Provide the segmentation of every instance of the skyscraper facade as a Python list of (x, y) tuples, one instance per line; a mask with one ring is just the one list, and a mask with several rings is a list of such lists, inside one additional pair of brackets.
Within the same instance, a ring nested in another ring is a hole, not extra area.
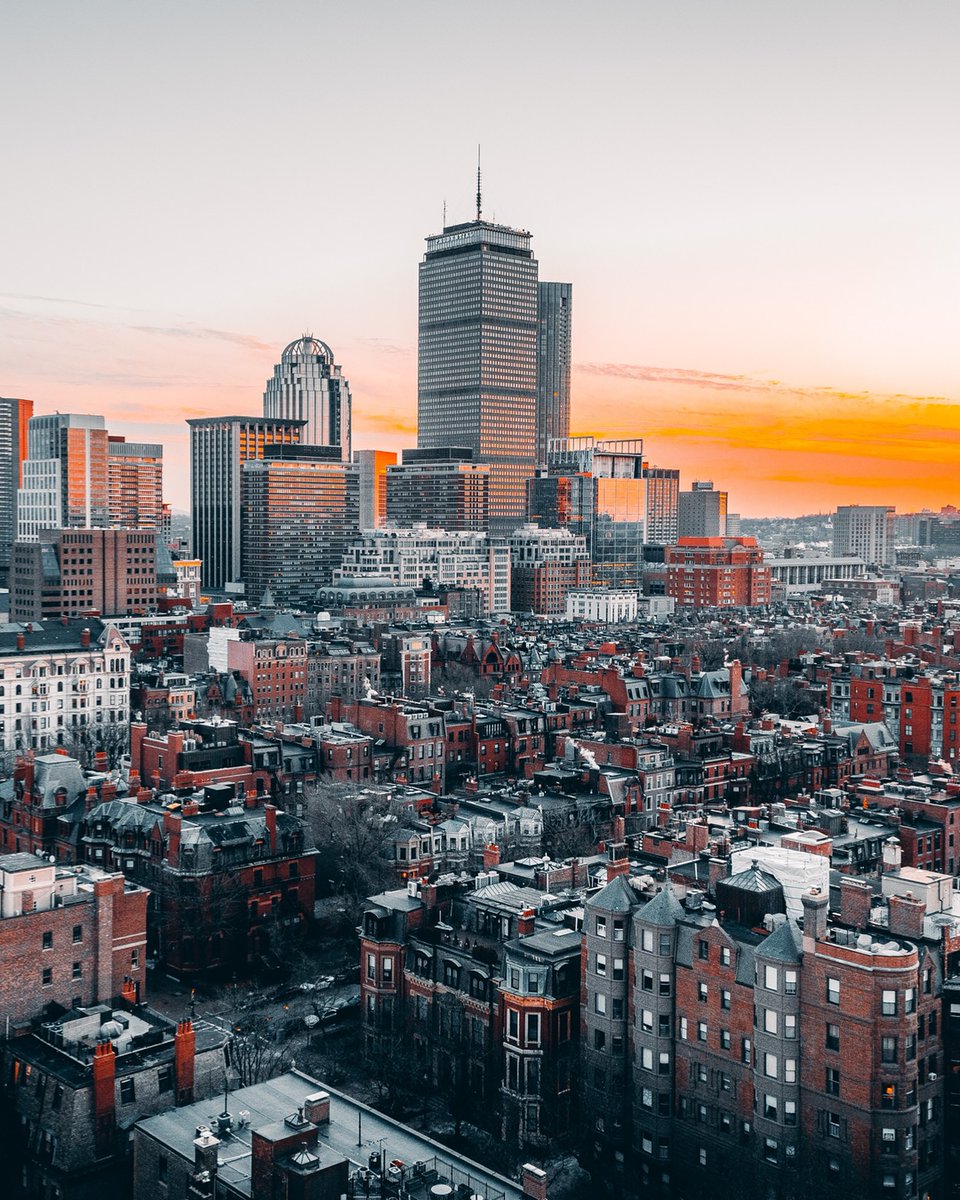
[(678, 526), (678, 537), (726, 537), (726, 518), (728, 499), (728, 493), (715, 490), (712, 481), (695, 481), (691, 491), (679, 493)]
[(537, 390), (536, 425), (536, 459), (538, 466), (546, 463), (550, 440), (570, 437), (571, 338), (572, 320), (572, 283), (540, 282), (538, 286)]
[(18, 494), (18, 540), (35, 540), (41, 529), (106, 527), (110, 522), (107, 475), (108, 437), (103, 417), (98, 415), (58, 413), (32, 417), (28, 425), (28, 456), (22, 466), (22, 486)]
[(291, 419), (305, 421), (303, 443), (312, 445), (339, 446), (343, 461), (351, 462), (351, 395), (348, 383), (334, 359), (333, 352), (327, 344), (308, 334), (287, 345), (264, 391), (264, 416), (271, 419)]
[(353, 462), (359, 467), (360, 511), (360, 521), (361, 529), (372, 529), (383, 525), (387, 519), (387, 469), (397, 463), (396, 453), (380, 450), (365, 449), (353, 451)]
[(244, 416), (194, 418), (187, 422), (190, 428), (191, 498), (193, 555), (202, 560), (203, 587), (218, 590), (241, 579), (241, 540), (240, 517), (241, 471), (245, 461), (262, 458), (267, 445), (300, 443), (305, 421), (297, 419), (272, 419)]
[(264, 447), (262, 456), (248, 461), (243, 466), (241, 492), (241, 566), (246, 598), (259, 604), (268, 588), (278, 605), (314, 609), (317, 589), (331, 582), (333, 569), (339, 567), (347, 548), (360, 536), (359, 466), (340, 460), (336, 447), (281, 444)]
[(679, 489), (680, 473), (678, 469), (654, 467), (644, 465), (644, 477), (646, 484), (646, 511), (645, 540), (646, 544), (667, 545), (675, 543), (679, 534)]
[(838, 507), (834, 518), (833, 549), (835, 556), (853, 555), (862, 558), (869, 566), (886, 566), (895, 563), (894, 537), (895, 529), (895, 509), (890, 506), (871, 506), (854, 505)]
[(108, 442), (108, 459), (107, 463), (109, 510), (110, 524), (129, 529), (164, 528), (165, 518), (162, 491), (163, 463), (163, 448), (161, 444), (128, 442), (123, 437), (110, 435)]
[(395, 525), (410, 526), (418, 522), (450, 531), (465, 530), (488, 531), (489, 525), (490, 466), (475, 462), (472, 450), (449, 448), (432, 450), (403, 450), (403, 464), (390, 467), (387, 472), (386, 510), (388, 520)]
[(428, 237), (426, 254), (419, 273), (418, 446), (423, 449), (466, 447), (490, 467), (490, 527), (500, 531), (518, 524), (524, 516), (526, 480), (534, 473), (536, 452), (538, 308), (538, 265), (530, 247), (530, 233), (478, 219), (473, 222), (448, 226), (438, 235)]
[(0, 579), (6, 579), (11, 559), (11, 546), (17, 536), (17, 495), (22, 483), (22, 464), (27, 456), (27, 436), (28, 424), (33, 412), (33, 401), (24, 399), (0, 397)]

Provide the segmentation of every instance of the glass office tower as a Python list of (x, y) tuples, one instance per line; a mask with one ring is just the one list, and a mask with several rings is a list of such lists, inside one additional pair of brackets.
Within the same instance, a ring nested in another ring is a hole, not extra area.
[(546, 464), (549, 445), (552, 440), (569, 437), (570, 429), (571, 343), (572, 309), (572, 283), (540, 282), (538, 294), (538, 360), (536, 434), (537, 438), (536, 461), (538, 466)]
[(491, 531), (506, 532), (524, 519), (526, 481), (532, 476), (536, 461), (538, 306), (538, 264), (530, 248), (530, 233), (479, 220), (446, 227), (441, 234), (428, 237), (426, 254), (419, 273), (418, 446), (423, 449), (462, 447), (473, 450), (477, 462), (490, 465), (489, 511)]

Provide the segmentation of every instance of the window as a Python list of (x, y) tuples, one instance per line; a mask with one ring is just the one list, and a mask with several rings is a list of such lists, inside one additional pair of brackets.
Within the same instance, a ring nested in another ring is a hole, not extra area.
[(783, 1035), (785, 1039), (795, 1040), (797, 1037), (797, 1020), (796, 1015), (787, 1013), (783, 1015)]
[(766, 1094), (764, 1098), (764, 1117), (769, 1120), (778, 1121), (779, 1117), (778, 1106), (778, 1101), (776, 1095)]
[(625, 936), (624, 927), (624, 920), (614, 920), (613, 924), (614, 934), (614, 941), (623, 941)]
[(605, 955), (597, 954), (595, 961), (595, 968), (596, 974), (602, 976), (606, 975), (607, 960)]
[(81, 925), (74, 925), (72, 932), (72, 941), (74, 944), (81, 943), (83, 939), (83, 931)]
[(896, 1015), (897, 1011), (897, 995), (895, 990), (886, 989), (882, 991), (881, 1013), (884, 1015)]
[(47, 987), (52, 985), (52, 968), (48, 967), (42, 968), (42, 986)]
[(528, 1013), (526, 1021), (526, 1040), (529, 1045), (539, 1045), (540, 1039), (540, 1014), (536, 1013)]
[(722, 1049), (727, 1050), (731, 1049), (731, 1035), (729, 1030), (720, 1030), (720, 1044)]
[(729, 947), (722, 947), (720, 953), (721, 964), (725, 966), (731, 966), (731, 951)]
[(624, 963), (624, 959), (613, 959), (612, 976), (614, 980), (623, 980), (625, 972)]
[(731, 991), (725, 989), (721, 991), (721, 1008), (728, 1011), (731, 1009), (732, 1003)]
[(881, 1061), (884, 1063), (897, 1063), (897, 1038), (892, 1036), (884, 1036), (881, 1040)]
[(42, 934), (42, 949), (45, 950), (51, 949), (53, 945), (53, 935), (52, 931), (44, 931)]
[(784, 1124), (788, 1126), (795, 1126), (797, 1123), (797, 1105), (795, 1100), (784, 1100)]
[(897, 1106), (897, 1087), (896, 1083), (883, 1083), (881, 1089), (881, 1107), (885, 1109), (895, 1109)]
[(916, 991), (912, 988), (904, 990), (904, 1013), (914, 1013), (916, 1010)]
[(797, 994), (798, 984), (798, 974), (796, 969), (785, 969), (784, 974), (784, 990), (786, 994), (791, 995)]
[(172, 1091), (173, 1085), (173, 1078), (172, 1067), (168, 1065), (159, 1068), (158, 1073), (158, 1091), (161, 1093)]
[(72, 965), (72, 980), (80, 980), (82, 977), (82, 966), (80, 961), (74, 961)]
[(367, 959), (366, 976), (368, 980), (375, 980), (376, 976), (376, 956), (372, 953), (367, 953)]
[(765, 989), (774, 991), (778, 990), (779, 982), (779, 975), (778, 970), (775, 966), (769, 965), (764, 965), (764, 985)]
[(840, 1047), (840, 1031), (838, 1025), (828, 1023), (826, 1027), (826, 1048), (835, 1051), (839, 1051)]
[(827, 1131), (829, 1135), (834, 1138), (839, 1138), (841, 1134), (841, 1119), (838, 1113), (832, 1112), (827, 1112), (826, 1117)]
[(134, 1102), (136, 1098), (135, 1080), (132, 1076), (120, 1080), (120, 1100), (121, 1104), (129, 1104)]
[(700, 960), (705, 961), (709, 960), (709, 943), (703, 939), (698, 939), (698, 956)]
[(604, 938), (607, 936), (606, 929), (606, 918), (598, 916), (596, 919), (595, 931), (597, 937)]
[(840, 980), (829, 976), (826, 982), (826, 999), (829, 1004), (840, 1005)]
[(778, 1035), (778, 1014), (777, 1010), (763, 1009), (764, 1019), (764, 1031), (774, 1035)]
[(770, 1078), (778, 1079), (779, 1065), (777, 1055), (768, 1052), (764, 1054), (764, 1074)]
[(594, 1049), (599, 1052), (605, 1052), (605, 1046), (606, 1036), (604, 1031), (598, 1029), (594, 1031)]
[(515, 1009), (507, 1008), (507, 1039), (515, 1042), (519, 1040), (519, 1012)]
[(382, 958), (382, 982), (385, 984), (391, 984), (393, 980), (393, 960), (392, 956)]
[(595, 993), (595, 1012), (600, 1015), (605, 1015), (607, 1010), (607, 1006), (606, 1004), (607, 998), (605, 994), (597, 992), (599, 993)]
[(679, 1021), (679, 1036), (681, 1040), (687, 1040), (688, 1036), (688, 1021), (686, 1017), (681, 1017)]
[(662, 1050), (659, 1054), (658, 1065), (658, 1073), (661, 1075), (670, 1075), (670, 1053)]
[(784, 1082), (793, 1084), (797, 1082), (797, 1060), (794, 1058), (784, 1058)]
[(705, 1043), (707, 1040), (707, 1024), (704, 1022), (698, 1022), (697, 1033), (697, 1040)]
[(826, 1068), (825, 1075), (825, 1089), (828, 1095), (840, 1096), (840, 1073), (838, 1069), (832, 1068)]
[(641, 973), (641, 987), (643, 991), (653, 992), (653, 972), (644, 969)]
[(708, 999), (708, 985), (703, 982), (698, 983), (698, 994), (700, 1002), (706, 1002)]
[(653, 934), (652, 930), (646, 929), (641, 930), (641, 948), (644, 952), (653, 953)]
[(668, 955), (672, 953), (672, 942), (670, 933), (660, 933), (659, 938), (659, 953), (662, 955)]
[(671, 977), (669, 973), (661, 973), (659, 977), (659, 995), (663, 997), (669, 997), (671, 994)]
[(653, 1052), (651, 1048), (645, 1047), (641, 1047), (641, 1065), (644, 1070), (653, 1071)]
[(743, 1038), (741, 1042), (741, 1060), (745, 1065), (750, 1065), (752, 1060), (751, 1045), (751, 1040), (748, 1038)]

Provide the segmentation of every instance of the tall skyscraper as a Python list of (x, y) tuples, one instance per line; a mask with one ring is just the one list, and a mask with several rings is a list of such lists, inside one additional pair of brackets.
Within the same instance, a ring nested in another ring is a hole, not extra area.
[(419, 268), (418, 446), (423, 449), (463, 447), (473, 450), (478, 462), (490, 464), (490, 528), (501, 532), (519, 523), (524, 516), (526, 480), (533, 475), (536, 458), (538, 304), (538, 265), (530, 247), (530, 233), (482, 220), (478, 195), (477, 220), (445, 227), (441, 234), (428, 237), (425, 257)]
[(894, 536), (895, 526), (895, 509), (890, 506), (853, 506), (838, 506), (834, 520), (833, 549), (835, 556), (853, 555), (862, 558), (869, 566), (888, 566), (895, 562)]
[(359, 467), (360, 509), (360, 520), (361, 530), (376, 528), (384, 524), (387, 518), (387, 469), (397, 463), (397, 455), (393, 452), (366, 449), (353, 451), (353, 462)]
[(680, 474), (679, 469), (654, 467), (644, 464), (644, 475), (646, 490), (645, 544), (668, 545), (676, 542), (678, 535), (679, 486)]
[(0, 581), (6, 580), (11, 560), (11, 546), (17, 536), (17, 495), (22, 483), (22, 464), (27, 456), (27, 440), (28, 424), (33, 412), (33, 400), (0, 397)]
[(110, 435), (108, 442), (108, 491), (110, 524), (127, 529), (164, 528), (165, 518), (162, 491), (163, 465), (163, 448), (161, 444), (128, 442), (124, 437)]
[(431, 450), (421, 449), (403, 450), (403, 463), (387, 470), (386, 510), (388, 519), (393, 525), (410, 526), (418, 522), (449, 531), (460, 530), (488, 531), (489, 525), (490, 466), (475, 462), (472, 450), (452, 448)]
[(328, 345), (308, 334), (286, 345), (264, 392), (264, 416), (273, 419), (292, 419), (306, 422), (303, 435), (303, 444), (339, 447), (343, 461), (351, 462), (351, 396), (349, 386)]
[(85, 414), (58, 414), (31, 417), (28, 426), (28, 456), (22, 467), (22, 486), (18, 494), (18, 540), (35, 541), (40, 529), (84, 528), (105, 527), (110, 523), (107, 476), (108, 436), (102, 416)]
[(695, 481), (690, 492), (680, 492), (678, 515), (679, 537), (692, 537), (697, 538), (726, 536), (726, 517), (728, 501), (728, 493), (714, 489), (712, 481)]
[(545, 465), (550, 440), (570, 437), (571, 341), (572, 317), (572, 283), (540, 282), (538, 286), (537, 393), (536, 424), (536, 465)]
[(305, 421), (292, 419), (272, 419), (244, 416), (194, 418), (187, 422), (190, 428), (191, 498), (193, 555), (202, 560), (203, 587), (218, 590), (241, 579), (241, 533), (240, 522), (241, 470), (246, 461), (262, 458), (267, 446), (283, 443), (299, 444)]
[(334, 569), (339, 567), (347, 549), (360, 535), (359, 466), (340, 460), (336, 447), (280, 444), (265, 447), (261, 457), (247, 461), (242, 469), (241, 566), (246, 598), (258, 604), (269, 587), (277, 605), (314, 609), (317, 589), (330, 583)]

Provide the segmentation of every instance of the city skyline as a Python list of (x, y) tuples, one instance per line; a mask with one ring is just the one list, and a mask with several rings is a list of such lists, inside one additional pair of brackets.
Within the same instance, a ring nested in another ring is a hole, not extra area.
[[(188, 467), (185, 418), (261, 412), (262, 389), (284, 345), (306, 328), (331, 345), (353, 391), (355, 446), (400, 450), (416, 438), (416, 265), (432, 230), (472, 217), (476, 140), (483, 142), (485, 216), (532, 231), (535, 256), (576, 288), (571, 433), (643, 438), (653, 465), (681, 468), (682, 485), (712, 477), (742, 515), (788, 515), (850, 503), (895, 503), (901, 512), (953, 501), (960, 389), (952, 333), (958, 297), (954, 213), (958, 167), (946, 154), (954, 95), (949, 54), (960, 19), (953, 5), (817, 4), (787, 13), (744, 0), (715, 12), (706, 4), (606, 6), (591, 15), (570, 4), (509, 10), (516, 37), (539, 51), (525, 73), (486, 63), (484, 39), (464, 40), (465, 16), (436, 29), (426, 10), (380, 7), (376, 26), (348, 9), (279, 5), (300, 36), (281, 48), (271, 36), (278, 13), (217, 4), (150, 15), (105, 2), (85, 14), (58, 4), (54, 38), (48, 18), (26, 7), (5, 17), (7, 111), (30, 111), (31, 120), (9, 123), (6, 158), (24, 186), (7, 190), (2, 201), (11, 238), (0, 305), (0, 374), (3, 394), (33, 399), (36, 412), (99, 412), (119, 435), (164, 443), (170, 498), (185, 495)], [(354, 101), (336, 96), (305, 68), (324, 41), (335, 41)], [(551, 84), (554, 120), (527, 127), (517, 120)], [(278, 187), (274, 162), (303, 161), (297, 187)], [(498, 81), (495, 90), (452, 86), (486, 70)], [(283, 82), (268, 95), (246, 82), (267, 69)], [(303, 156), (304, 131), (314, 128), (319, 151)]]

